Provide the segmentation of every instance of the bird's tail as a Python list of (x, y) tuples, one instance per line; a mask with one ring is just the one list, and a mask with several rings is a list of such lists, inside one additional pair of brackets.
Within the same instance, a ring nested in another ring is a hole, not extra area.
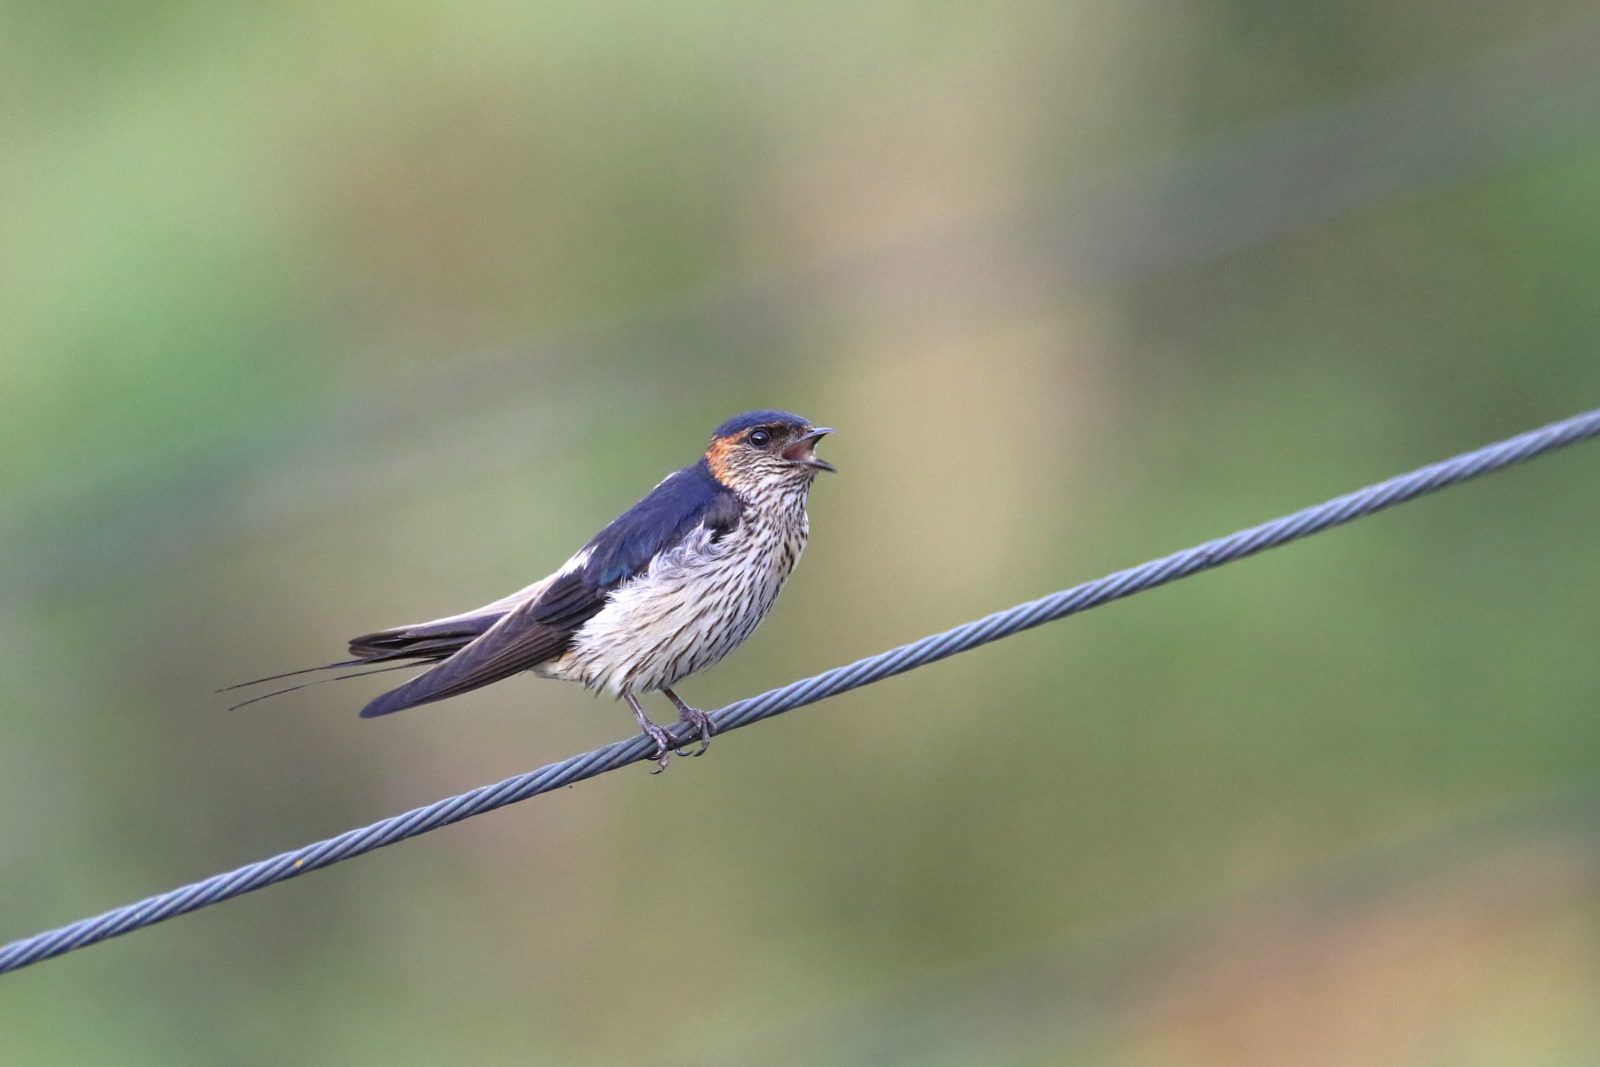
[(492, 605), (487, 609), (426, 623), (408, 625), (368, 634), (352, 639), (349, 644), (351, 659), (276, 674), (229, 686), (216, 691), (221, 693), (297, 676), (356, 667), (372, 668), (296, 684), (253, 697), (232, 706), (230, 710), (310, 686), (412, 667), (421, 668), (454, 654), (495, 623), (504, 613)]
[[(278, 689), (249, 698), (231, 706), (230, 711), (273, 697), (324, 683), (362, 677), (367, 675), (426, 665), (413, 660), (380, 667), (321, 678)], [(281, 673), (231, 685), (215, 691), (219, 693), (228, 692), (286, 678), (319, 672), (359, 666), (370, 665), (374, 660), (369, 658), (343, 661)]]

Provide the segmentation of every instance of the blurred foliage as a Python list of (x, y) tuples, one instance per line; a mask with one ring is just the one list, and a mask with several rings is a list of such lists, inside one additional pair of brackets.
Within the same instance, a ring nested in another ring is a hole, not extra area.
[[(1600, 75), (1584, 62), (1600, 32), (1583, 4), (1264, 4), (517, 4), (5, 5), (0, 18), (0, 750), (0, 937), (20, 936), (624, 735), (624, 710), (531, 678), (376, 724), (355, 719), (364, 683), (342, 683), (226, 715), (215, 686), (335, 655), (349, 633), (480, 604), (545, 572), (742, 408), (777, 404), (841, 428), (827, 450), (843, 471), (813, 494), (813, 546), (775, 615), (741, 654), (684, 689), (708, 707), (1593, 405), (1600, 396)], [(929, 1064), (1579, 1063), (1600, 1055), (1594, 804), (1570, 801), (1597, 771), (1594, 501), (1600, 470), (1591, 446), (736, 734), (661, 778), (626, 772), (3, 980), (0, 1027), (12, 1063), (840, 1062)], [(1329, 896), (1348, 858), (1383, 847), (1382, 875), (1350, 906)], [(1485, 813), (1531, 810), (1536, 829), (1486, 829)], [(1243, 145), (1275, 163), (1206, 171)]]

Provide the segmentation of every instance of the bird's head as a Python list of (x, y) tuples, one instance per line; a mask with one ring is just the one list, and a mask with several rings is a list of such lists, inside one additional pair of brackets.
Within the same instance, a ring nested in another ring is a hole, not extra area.
[(790, 413), (773, 410), (758, 410), (735, 416), (717, 428), (705, 455), (712, 474), (722, 483), (736, 490), (747, 490), (776, 485), (808, 484), (820, 471), (835, 471), (835, 466), (815, 455), (815, 445), (832, 429), (814, 427), (808, 420)]

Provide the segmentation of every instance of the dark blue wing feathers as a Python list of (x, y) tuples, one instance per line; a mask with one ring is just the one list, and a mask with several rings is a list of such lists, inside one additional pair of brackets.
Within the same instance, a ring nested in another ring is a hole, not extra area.
[(678, 544), (697, 526), (704, 522), (720, 534), (737, 522), (740, 509), (739, 497), (714, 478), (705, 460), (670, 475), (648, 495), (600, 532), (589, 544), (591, 555), (583, 571), (587, 581), (606, 591), (643, 571), (655, 555)]
[(603, 608), (611, 591), (646, 570), (653, 558), (683, 541), (696, 527), (704, 525), (718, 538), (737, 525), (743, 507), (739, 497), (715, 479), (704, 461), (674, 473), (588, 543), (589, 557), (582, 567), (556, 578), (535, 602), (522, 605), (454, 655), (418, 677), (371, 702), (361, 714), (368, 718), (453, 696), (531, 668), (565, 652), (577, 630)]

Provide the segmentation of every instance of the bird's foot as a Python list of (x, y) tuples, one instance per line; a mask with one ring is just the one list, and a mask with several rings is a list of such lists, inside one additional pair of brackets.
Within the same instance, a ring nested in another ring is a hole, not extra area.
[(675, 752), (682, 756), (681, 750), (677, 750), (672, 747), (670, 738), (665, 729), (645, 718), (641, 723), (642, 730), (656, 743), (656, 750), (653, 756), (658, 766), (650, 773), (658, 774), (665, 770), (670, 761), (671, 755)]
[(651, 774), (658, 774), (665, 770), (673, 753), (683, 756), (689, 754), (674, 747), (670, 736), (666, 730), (648, 718), (643, 708), (631, 693), (623, 693), (624, 697), (632, 709), (641, 730), (656, 743), (656, 749), (651, 758), (659, 765)]
[(675, 704), (680, 714), (680, 720), (694, 727), (700, 743), (699, 749), (693, 755), (698, 756), (703, 755), (709, 747), (710, 741), (715, 729), (711, 716), (706, 712), (690, 706), (669, 689), (663, 689), (663, 693)]

